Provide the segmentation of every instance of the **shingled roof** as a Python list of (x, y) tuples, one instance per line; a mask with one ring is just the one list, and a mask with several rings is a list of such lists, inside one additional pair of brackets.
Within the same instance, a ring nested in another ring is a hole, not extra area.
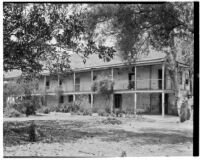
[[(94, 68), (97, 67), (99, 68), (104, 66), (108, 66), (123, 64), (123, 62), (117, 52), (114, 57), (111, 61), (107, 62), (103, 61), (103, 59), (99, 59), (98, 55), (97, 54), (93, 54), (88, 57), (85, 64), (84, 65), (83, 60), (79, 55), (75, 54), (72, 54), (70, 58), (71, 63), (70, 64), (72, 70), (82, 69), (81, 70)], [(139, 62), (145, 62), (145, 60), (148, 64), (148, 61), (153, 60), (162, 60), (165, 56), (166, 55), (162, 52), (159, 52), (151, 50), (147, 55), (143, 55), (137, 59), (136, 63)], [(17, 77), (21, 75), (21, 71), (19, 70), (12, 70), (14, 71), (4, 73), (4, 78), (10, 78)], [(47, 74), (50, 72), (46, 71), (43, 71), (42, 74)]]

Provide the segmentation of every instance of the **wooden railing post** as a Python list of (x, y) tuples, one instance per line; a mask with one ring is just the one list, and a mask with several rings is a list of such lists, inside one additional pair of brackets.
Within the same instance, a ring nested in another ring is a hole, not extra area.
[(44, 105), (46, 106), (47, 105), (46, 98), (46, 76), (44, 76)]
[(137, 69), (135, 65), (135, 90), (137, 90)]

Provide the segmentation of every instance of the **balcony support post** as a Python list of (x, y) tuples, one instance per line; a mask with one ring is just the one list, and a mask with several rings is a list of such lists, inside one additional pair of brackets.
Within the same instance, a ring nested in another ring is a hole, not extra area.
[[(93, 108), (93, 91), (91, 91), (91, 108)], [(93, 70), (91, 70), (91, 86), (93, 83)]]
[(76, 75), (74, 71), (73, 76), (73, 89), (74, 91), (73, 98), (74, 103), (76, 99), (75, 94), (75, 85)]
[(165, 66), (163, 62), (162, 67), (162, 90), (166, 89), (165, 88), (164, 83), (165, 85), (164, 81), (165, 83)]
[(150, 91), (151, 89), (151, 85), (152, 73), (152, 66), (150, 64), (150, 74), (149, 87)]
[(137, 111), (137, 93), (134, 93), (134, 113), (135, 117), (137, 113), (136, 109)]
[(134, 85), (135, 89), (136, 91), (137, 89), (137, 68), (135, 64), (135, 87)]
[(165, 115), (165, 95), (163, 91), (162, 93), (162, 115), (163, 119)]
[(46, 98), (46, 76), (44, 76), (44, 105), (46, 106), (47, 105)]
[[(111, 107), (110, 109), (111, 113), (113, 113), (114, 103), (114, 95), (113, 93), (110, 95)], [(111, 79), (113, 83), (114, 81), (114, 70), (115, 69), (111, 68)], [(114, 91), (114, 87), (113, 85), (113, 89)]]

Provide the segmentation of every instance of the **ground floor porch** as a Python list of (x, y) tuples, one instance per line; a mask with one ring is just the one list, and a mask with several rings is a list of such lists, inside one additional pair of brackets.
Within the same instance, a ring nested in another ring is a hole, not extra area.
[(111, 94), (96, 94), (92, 93), (78, 94), (62, 94), (58, 96), (54, 95), (46, 95), (43, 103), (48, 106), (48, 105), (52, 105), (68, 103), (75, 101), (79, 102), (80, 105), (84, 107), (89, 107), (97, 110), (99, 109), (103, 109), (110, 110), (110, 112), (114, 113), (122, 111), (122, 112), (130, 114), (142, 114), (163, 115), (161, 116), (168, 115), (177, 115), (177, 110), (175, 106), (175, 98), (174, 93), (170, 92), (139, 92), (117, 93), (118, 92)]

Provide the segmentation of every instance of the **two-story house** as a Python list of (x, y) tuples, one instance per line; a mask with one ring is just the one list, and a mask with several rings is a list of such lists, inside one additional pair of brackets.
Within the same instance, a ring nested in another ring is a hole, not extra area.
[[(113, 92), (110, 96), (109, 106), (111, 111), (120, 110), (120, 109), (129, 111), (135, 114), (139, 112), (142, 112), (150, 114), (160, 114), (163, 116), (166, 114), (178, 114), (174, 104), (175, 100), (174, 92), (168, 71), (164, 64), (164, 58), (165, 54), (156, 52), (150, 52), (150, 53), (139, 58), (133, 63), (127, 65), (122, 61), (120, 57), (116, 55), (110, 62), (105, 62), (95, 54), (91, 55), (84, 64), (81, 58), (76, 54), (71, 55), (71, 71), (62, 75), (52, 76), (47, 72), (43, 72), (39, 82), (39, 89), (35, 91), (35, 95), (44, 95), (44, 105), (60, 104), (80, 100), (82, 105), (86, 105), (90, 107), (103, 108), (107, 107), (107, 99), (106, 95), (96, 93), (91, 90), (92, 83), (103, 76), (109, 77), (114, 83)], [(181, 91), (187, 91), (189, 88), (188, 72), (186, 68), (185, 70), (179, 74), (179, 83)], [(57, 90), (61, 91), (58, 98), (57, 95)], [(185, 65), (181, 64), (183, 67), (187, 68)]]

